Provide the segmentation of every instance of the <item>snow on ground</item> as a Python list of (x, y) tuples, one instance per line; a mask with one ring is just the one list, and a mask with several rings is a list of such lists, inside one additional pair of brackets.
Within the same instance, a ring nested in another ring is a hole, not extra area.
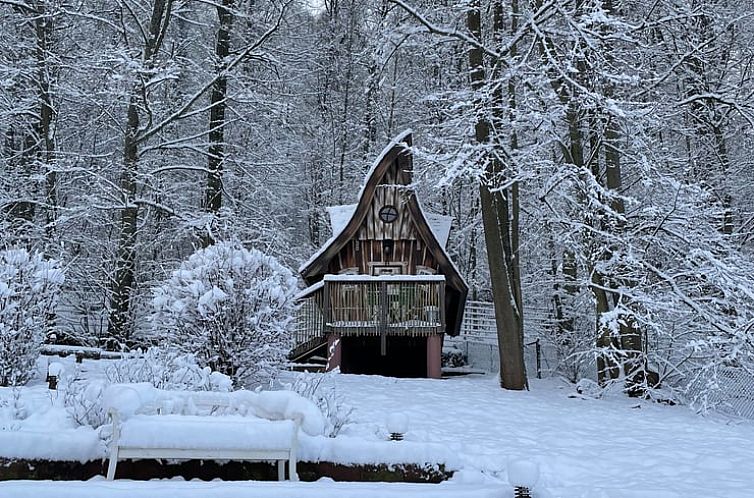
[(169, 480), (138, 482), (134, 481), (114, 481), (94, 480), (83, 482), (20, 481), (0, 483), (0, 496), (10, 498), (217, 498), (411, 498), (509, 498), (513, 496), (512, 491), (500, 485), (468, 484), (449, 482), (438, 484), (374, 483), (339, 483), (325, 478), (313, 483), (275, 482), (205, 482)]
[[(0, 483), (0, 496), (81, 497), (153, 496), (159, 498), (180, 490), (180, 496), (222, 496), (243, 497), (270, 496), (268, 486), (274, 486), (276, 498), (298, 495), (306, 488), (306, 497), (333, 496), (369, 497), (374, 496), (485, 496), (483, 490), (497, 490), (497, 497), (508, 494), (506, 467), (509, 460), (527, 459), (540, 464), (542, 476), (535, 496), (568, 498), (709, 497), (754, 497), (754, 476), (750, 471), (754, 455), (754, 423), (717, 416), (702, 418), (683, 406), (665, 406), (615, 395), (600, 400), (572, 398), (573, 386), (554, 379), (534, 381), (530, 393), (500, 390), (494, 377), (477, 375), (440, 380), (387, 378), (375, 376), (330, 375), (327, 380), (354, 410), (338, 438), (301, 435), (300, 460), (345, 463), (444, 463), (449, 470), (461, 470), (447, 486), (353, 484), (338, 488), (327, 482), (295, 484), (184, 483), (170, 480), (145, 483)], [(0, 412), (0, 456), (26, 456), (36, 450), (50, 458), (74, 460), (104, 457), (104, 447), (93, 438), (96, 432), (89, 428), (76, 429), (42, 384), (20, 390), (23, 409), (33, 414), (24, 420), (4, 420)], [(409, 427), (405, 442), (387, 442), (387, 418), (392, 412), (408, 415)], [(43, 446), (38, 445), (46, 430), (50, 440)], [(0, 389), (0, 397), (7, 397), (12, 391)]]
[(540, 488), (548, 490), (553, 496), (603, 498), (654, 497), (754, 497), (754, 475), (751, 471), (754, 458), (754, 424), (718, 417), (702, 418), (685, 407), (660, 405), (617, 396), (600, 400), (569, 398), (574, 388), (555, 379), (534, 381), (530, 392), (503, 391), (492, 376), (475, 376), (439, 380), (419, 379), (415, 380), (343, 375), (335, 378), (338, 387), (355, 408), (354, 423), (343, 431), (349, 436), (373, 434), (381, 430), (388, 412), (400, 411), (408, 415), (410, 422), (407, 440), (440, 443), (461, 460), (460, 465), (467, 469), (477, 469), (506, 479), (505, 470), (509, 458), (533, 460), (541, 465)]

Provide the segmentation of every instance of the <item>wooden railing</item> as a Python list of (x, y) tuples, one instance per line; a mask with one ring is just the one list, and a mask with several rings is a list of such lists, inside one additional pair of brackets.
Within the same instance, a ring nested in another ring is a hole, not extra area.
[(336, 333), (342, 335), (427, 335), (443, 333), (445, 329), (445, 313), (444, 302), (445, 282), (443, 276), (430, 276), (424, 277), (406, 276), (374, 277), (358, 275), (341, 276), (327, 275), (323, 282), (307, 289), (299, 297), (300, 305), (296, 319), (294, 349), (290, 357), (294, 359), (324, 344), (328, 333)]
[(324, 288), (325, 318), (325, 326), (327, 330), (341, 334), (370, 335), (407, 333), (417, 335), (443, 333), (445, 322), (444, 297), (445, 282), (443, 277), (396, 277), (326, 276)]
[(321, 284), (310, 292), (303, 295), (299, 299), (299, 307), (296, 315), (294, 336), (295, 338), (294, 348), (290, 356), (294, 360), (302, 354), (320, 346), (326, 342), (325, 327), (325, 321), (323, 312), (324, 306), (324, 296), (323, 287)]

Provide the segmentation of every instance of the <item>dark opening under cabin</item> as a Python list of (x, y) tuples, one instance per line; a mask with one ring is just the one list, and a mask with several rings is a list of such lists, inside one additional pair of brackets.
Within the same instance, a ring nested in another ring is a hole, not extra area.
[(445, 251), (450, 229), (450, 217), (423, 212), (412, 185), (411, 132), (407, 131), (397, 137), (384, 149), (368, 173), (356, 204), (329, 208), (333, 235), (299, 270), (308, 287), (298, 296), (302, 303), (298, 319), (296, 346), (291, 356), (294, 361), (303, 361), (315, 354), (326, 357), (328, 370), (338, 367), (342, 373), (374, 374), (404, 377), (440, 377), (443, 334), (457, 335), (461, 324), (468, 287)]

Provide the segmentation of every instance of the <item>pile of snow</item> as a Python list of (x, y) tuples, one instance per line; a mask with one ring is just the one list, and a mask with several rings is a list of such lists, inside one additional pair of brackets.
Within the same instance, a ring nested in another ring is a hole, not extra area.
[[(159, 408), (163, 412), (184, 415), (196, 415), (204, 408), (211, 412), (213, 407), (220, 407), (223, 415), (234, 414), (245, 416), (252, 416), (275, 421), (293, 421), (298, 423), (304, 433), (313, 436), (319, 436), (325, 433), (326, 421), (320, 410), (314, 403), (291, 391), (237, 391), (228, 393), (206, 392), (165, 391), (154, 388), (151, 384), (121, 384), (109, 386), (104, 393), (104, 404), (106, 409), (117, 411), (122, 418), (127, 419), (139, 413), (154, 412)], [(207, 423), (216, 423), (207, 419)]]
[(167, 415), (154, 416), (146, 415), (135, 415), (122, 424), (119, 442), (125, 446), (145, 448), (207, 449), (242, 450), (251, 448), (265, 450), (282, 450), (290, 448), (295, 434), (296, 427), (294, 421), (273, 421), (236, 415), (219, 417), (213, 416)]
[(385, 436), (380, 439), (339, 435), (335, 438), (317, 437), (302, 437), (299, 442), (299, 457), (300, 461), (317, 462), (328, 462), (346, 465), (377, 465), (384, 464), (389, 465), (412, 464), (421, 466), (428, 465), (435, 467), (442, 464), (448, 472), (462, 469), (462, 460), (451, 450), (445, 445), (439, 443), (407, 441), (388, 441)]
[(54, 460), (61, 461), (76, 461), (83, 462), (101, 458), (105, 453), (105, 446), (97, 431), (90, 427), (77, 427), (62, 404), (62, 400), (41, 387), (37, 389), (16, 389), (0, 388), (0, 459)]
[(70, 429), (57, 430), (53, 433), (45, 426), (36, 430), (24, 428), (12, 431), (0, 430), (0, 458), (7, 459), (41, 460), (62, 461), (72, 461), (85, 462), (103, 457), (105, 453), (105, 447), (97, 432), (91, 428), (81, 427)]
[(106, 411), (117, 411), (120, 417), (124, 419), (132, 417), (142, 410), (152, 407), (155, 410), (160, 407), (157, 406), (158, 395), (162, 392), (149, 383), (134, 383), (132, 384), (115, 384), (107, 387), (104, 392), (103, 399), (103, 406)]

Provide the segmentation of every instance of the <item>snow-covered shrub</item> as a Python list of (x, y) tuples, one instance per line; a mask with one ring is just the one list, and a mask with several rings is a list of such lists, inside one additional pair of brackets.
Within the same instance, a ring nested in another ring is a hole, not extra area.
[(65, 405), (73, 420), (80, 425), (99, 427), (107, 422), (107, 414), (102, 399), (105, 389), (112, 384), (139, 383), (148, 383), (159, 389), (189, 391), (230, 391), (232, 387), (232, 380), (222, 373), (214, 372), (208, 367), (200, 367), (193, 354), (186, 354), (160, 348), (152, 348), (144, 352), (138, 351), (129, 354), (107, 366), (104, 371), (105, 379), (86, 379), (77, 372), (63, 378), (61, 389), (65, 394), (64, 399)]
[(29, 412), (25, 404), (21, 398), (21, 389), (16, 387), (0, 393), (0, 431), (9, 430), (17, 430), (17, 422), (28, 417)]
[(196, 252), (176, 270), (166, 282), (154, 290), (152, 323), (153, 333), (181, 351), (195, 354), (201, 363), (232, 377), (238, 385), (249, 387), (269, 382), (285, 362), (292, 340), (289, 327), (294, 315), (297, 282), (290, 270), (284, 267), (273, 257), (256, 250), (247, 250), (237, 243), (222, 242)]
[(57, 261), (45, 259), (39, 252), (31, 254), (23, 249), (0, 250), (0, 385), (22, 385), (30, 379), (34, 372), (34, 365), (55, 309), (59, 289), (64, 280), (64, 273)]
[(346, 405), (343, 396), (337, 392), (334, 381), (334, 371), (323, 374), (300, 373), (292, 385), (286, 387), (314, 403), (320, 409), (326, 420), (325, 436), (336, 437), (345, 424), (351, 421), (350, 417), (354, 409)]
[(65, 376), (59, 387), (59, 392), (63, 393), (64, 406), (74, 421), (79, 425), (83, 426), (100, 427), (108, 422), (107, 413), (103, 403), (103, 393), (109, 382), (103, 379), (85, 379), (74, 376), (69, 377)]
[(454, 346), (445, 346), (442, 350), (442, 366), (453, 368), (462, 367), (468, 365), (467, 355), (460, 349)]
[(143, 352), (138, 351), (125, 356), (120, 360), (114, 362), (105, 369), (107, 380), (111, 383), (149, 383), (159, 389), (174, 390), (203, 391), (229, 391), (233, 385), (230, 378), (220, 372), (212, 372), (209, 367), (201, 367), (193, 354), (187, 354), (155, 347)]

